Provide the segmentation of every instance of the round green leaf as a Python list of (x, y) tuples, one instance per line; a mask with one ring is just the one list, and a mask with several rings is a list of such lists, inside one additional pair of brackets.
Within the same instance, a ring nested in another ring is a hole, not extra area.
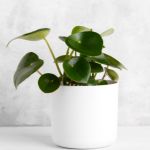
[(62, 63), (66, 60), (71, 58), (70, 57), (69, 55), (62, 55), (58, 57), (57, 56), (56, 60), (58, 63)]
[(63, 66), (65, 73), (71, 80), (81, 83), (87, 83), (89, 79), (91, 71), (90, 64), (82, 57), (77, 57), (73, 58), (70, 58), (72, 59), (66, 60), (64, 61)]
[(108, 36), (114, 33), (114, 29), (112, 28), (109, 29), (101, 33), (101, 36), (105, 37), (103, 36)]
[(22, 39), (32, 41), (36, 41), (44, 39), (49, 33), (50, 29), (48, 28), (41, 28), (43, 29), (39, 29), (29, 33), (24, 34), (15, 38), (8, 42), (7, 46), (13, 41), (17, 39)]
[(75, 34), (80, 32), (91, 31), (92, 31), (92, 29), (82, 26), (76, 26), (72, 29), (72, 33), (70, 34)]
[(120, 69), (126, 69), (124, 65), (116, 59), (111, 56), (104, 53), (102, 53), (102, 54), (98, 56), (92, 57), (90, 59), (98, 63), (107, 65), (113, 67)]
[(71, 36), (67, 37), (65, 41), (68, 46), (72, 49), (80, 53), (90, 56), (95, 56), (100, 55), (103, 47), (103, 41), (101, 37), (98, 33), (90, 31), (86, 31), (88, 32), (82, 32), (70, 35)]
[(20, 83), (21, 83), (27, 78), (39, 69), (43, 64), (43, 60), (39, 59), (38, 55), (34, 54), (36, 53), (30, 52), (26, 54), (21, 60), (14, 75), (14, 84), (16, 88), (17, 88)]
[(63, 75), (62, 81), (63, 79), (63, 85), (70, 85), (71, 79), (67, 77), (65, 73)]
[(102, 65), (94, 62), (90, 62), (91, 70), (92, 74), (93, 73), (103, 72), (103, 69)]
[(107, 72), (107, 74), (110, 78), (111, 79), (114, 81), (118, 81), (119, 77), (117, 73), (113, 70), (111, 69), (105, 68)]
[(45, 93), (49, 93), (53, 92), (59, 88), (60, 84), (59, 78), (53, 74), (47, 73), (45, 74), (44, 74), (39, 78), (38, 83), (40, 89)]
[(75, 81), (74, 81), (67, 77), (65, 73), (63, 75), (62, 82), (63, 80), (63, 85), (77, 86), (81, 85), (80, 86), (82, 85), (83, 86), (87, 85), (83, 83), (79, 83)]

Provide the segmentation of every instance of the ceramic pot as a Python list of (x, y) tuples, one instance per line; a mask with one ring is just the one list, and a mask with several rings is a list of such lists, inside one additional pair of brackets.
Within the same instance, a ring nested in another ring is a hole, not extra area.
[(117, 136), (117, 124), (118, 102), (118, 82), (113, 84), (96, 86), (63, 86), (58, 89), (53, 96), (52, 103), (51, 123), (52, 125), (52, 139), (55, 144), (62, 147), (71, 148), (77, 148), (81, 149), (90, 148), (98, 148), (108, 146), (112, 144), (115, 140)]

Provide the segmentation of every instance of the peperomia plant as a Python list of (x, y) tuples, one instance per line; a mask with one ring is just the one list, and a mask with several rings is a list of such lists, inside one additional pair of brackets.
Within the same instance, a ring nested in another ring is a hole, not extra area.
[[(58, 89), (60, 85), (73, 86), (86, 86), (93, 85), (91, 86), (100, 85), (110, 84), (116, 82), (119, 77), (115, 70), (110, 69), (110, 67), (120, 69), (125, 69), (124, 65), (116, 59), (109, 55), (103, 52), (104, 47), (103, 37), (111, 34), (115, 31), (111, 28), (100, 34), (96, 32), (89, 28), (82, 26), (77, 26), (72, 29), (71, 35), (58, 37), (67, 45), (67, 49), (65, 54), (60, 56), (56, 58), (50, 45), (46, 38), (49, 33), (50, 29), (49, 28), (45, 28), (34, 31), (17, 37), (8, 42), (7, 46), (13, 41), (17, 39), (21, 39), (31, 41), (35, 41), (44, 40), (47, 46), (56, 66), (59, 76), (57, 76), (51, 73), (46, 73), (44, 74), (39, 71), (39, 68), (43, 65), (44, 61), (40, 59), (38, 55), (33, 52), (27, 53), (21, 60), (14, 75), (14, 84), (16, 88), (21, 83), (31, 75), (36, 72), (40, 73), (40, 77), (38, 81), (39, 88), (45, 93), (49, 93), (53, 92)], [(104, 80), (106, 76), (112, 80)], [(63, 71), (60, 67), (61, 63), (63, 67)]]

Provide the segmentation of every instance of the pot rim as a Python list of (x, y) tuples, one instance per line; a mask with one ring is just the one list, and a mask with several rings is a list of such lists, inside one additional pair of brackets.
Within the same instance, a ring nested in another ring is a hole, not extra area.
[(86, 85), (88, 86), (84, 85), (85, 86), (82, 85), (78, 86), (80, 85), (75, 86), (77, 85), (60, 85), (60, 87), (70, 88), (70, 87), (74, 88), (73, 87), (79, 88), (78, 87), (86, 88), (89, 87), (89, 88), (94, 87), (105, 87), (116, 86), (120, 83), (119, 82), (115, 82), (113, 83), (102, 85)]

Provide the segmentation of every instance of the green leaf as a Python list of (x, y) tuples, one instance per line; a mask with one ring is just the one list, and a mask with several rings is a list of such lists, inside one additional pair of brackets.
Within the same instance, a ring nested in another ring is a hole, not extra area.
[(88, 85), (93, 85), (91, 86), (98, 85), (107, 85), (108, 84), (107, 80), (96, 80), (92, 78), (90, 78), (88, 82)]
[(98, 80), (98, 84), (96, 85), (107, 85), (108, 84), (107, 80)]
[(16, 88), (17, 88), (20, 83), (21, 83), (26, 79), (40, 68), (43, 64), (43, 60), (39, 59), (38, 55), (34, 54), (36, 53), (30, 52), (26, 54), (21, 60), (14, 75), (14, 84)]
[(126, 67), (120, 62), (116, 59), (111, 56), (104, 53), (102, 53), (102, 54), (98, 56), (92, 57), (90, 59), (98, 63), (107, 65), (113, 67), (120, 69), (126, 69)]
[(59, 88), (60, 84), (59, 78), (53, 74), (47, 73), (45, 74), (44, 74), (39, 78), (38, 83), (40, 89), (45, 93), (49, 93), (53, 92)]
[[(79, 33), (79, 32), (92, 31), (92, 29), (82, 26), (75, 26), (72, 30), (71, 34)], [(65, 42), (65, 41), (67, 37), (63, 36), (59, 36), (59, 39)]]
[(81, 83), (87, 83), (89, 79), (91, 71), (90, 64), (82, 57), (74, 57), (76, 58), (72, 58), (69, 60), (65, 60), (63, 64), (63, 66), (65, 73), (71, 80)]
[(109, 84), (113, 84), (118, 82), (117, 81), (109, 80), (107, 80), (108, 85)]
[(64, 43), (67, 37), (63, 36), (59, 36), (59, 39), (63, 41)]
[(72, 30), (71, 34), (75, 34), (80, 32), (91, 31), (92, 31), (92, 29), (82, 26), (75, 26)]
[(44, 39), (49, 33), (50, 29), (48, 28), (41, 28), (43, 29), (39, 29), (32, 32), (21, 35), (15, 38), (8, 42), (7, 46), (9, 46), (9, 44), (13, 41), (17, 39), (22, 39), (32, 41), (36, 41)]
[(90, 62), (91, 69), (91, 73), (94, 73), (103, 72), (103, 68), (102, 65), (94, 62)]
[(65, 41), (68, 46), (72, 49), (76, 51), (85, 55), (91, 56), (95, 56), (100, 55), (103, 47), (103, 41), (101, 37), (98, 33), (89, 31), (85, 31), (87, 32), (82, 32), (71, 35), (68, 37), (67, 37)]
[(70, 59), (70, 56), (68, 55), (62, 55), (58, 57), (57, 56), (56, 60), (58, 63), (62, 63), (66, 60)]
[(114, 29), (112, 28), (109, 29), (101, 33), (101, 36), (105, 37), (103, 36), (108, 36), (114, 33)]
[(67, 77), (65, 73), (63, 75), (62, 82), (63, 80), (63, 85), (69, 85), (71, 81), (71, 79)]
[(117, 73), (113, 70), (111, 69), (105, 68), (108, 76), (109, 76), (111, 80), (116, 81), (118, 81), (119, 77)]
[(97, 85), (97, 80), (93, 79), (95, 78), (90, 77), (88, 81), (88, 85)]

